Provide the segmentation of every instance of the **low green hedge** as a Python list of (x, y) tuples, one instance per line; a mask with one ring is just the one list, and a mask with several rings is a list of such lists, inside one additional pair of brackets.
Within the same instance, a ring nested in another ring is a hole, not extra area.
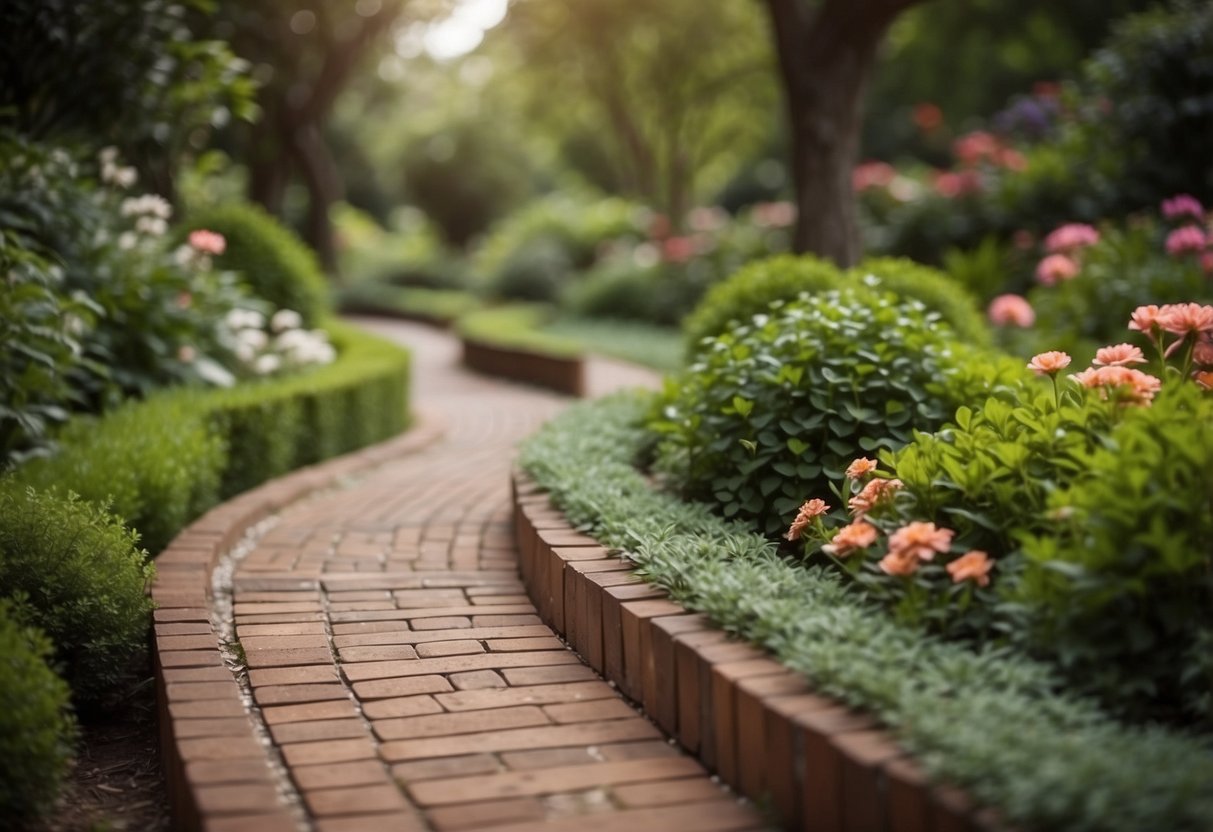
[(689, 608), (706, 612), (723, 627), (765, 647), (827, 694), (875, 714), (926, 766), (935, 778), (963, 785), (980, 802), (998, 807), (1010, 822), (1030, 828), (1080, 830), (1206, 830), (1213, 813), (1213, 757), (1201, 738), (1160, 728), (1124, 726), (1088, 700), (1065, 692), (1048, 666), (1000, 649), (971, 650), (893, 621), (887, 613), (849, 588), (837, 573), (826, 568), (798, 566), (780, 557), (774, 544), (743, 527), (717, 518), (706, 505), (686, 503), (653, 488), (632, 464), (652, 440), (642, 424), (652, 404), (650, 396), (619, 396), (569, 409), (523, 446), (521, 463), (571, 519), (606, 544), (627, 550), (644, 578), (663, 587)]
[(396, 315), (441, 323), (450, 323), (462, 316), (480, 309), (483, 304), (476, 296), (469, 292), (458, 290), (397, 286), (380, 282), (364, 282), (349, 285), (338, 292), (338, 306), (342, 313)]
[(8, 601), (0, 601), (0, 817), (5, 828), (19, 828), (50, 805), (56, 795), (71, 755), (75, 724), (70, 711), (68, 686), (46, 665), (52, 648), (45, 636), (34, 628), (19, 623)]
[(580, 345), (574, 340), (550, 334), (543, 330), (553, 313), (551, 307), (541, 304), (514, 304), (486, 309), (463, 316), (456, 324), (457, 333), (462, 337), (492, 346), (510, 349), (528, 350), (558, 357), (572, 358), (580, 356), (583, 351)]
[(281, 473), (391, 437), (407, 425), (408, 353), (383, 340), (332, 321), (326, 326), (341, 355), (335, 363), (291, 376), (220, 390), (175, 389), (125, 406), (98, 419), (80, 420), (66, 432), (58, 456), (33, 461), (15, 472), (12, 481), (39, 489), (62, 488), (95, 503), (109, 503), (111, 510), (140, 532), (141, 543), (155, 555), (183, 526), (214, 504)]
[(39, 492), (10, 484), (0, 487), (0, 598), (10, 602), (21, 619), (47, 634), (55, 647), (55, 663), (72, 688), (79, 704), (95, 704), (127, 677), (133, 659), (144, 646), (152, 602), (145, 592), (154, 571), (136, 544), (136, 535), (103, 507), (57, 491)]

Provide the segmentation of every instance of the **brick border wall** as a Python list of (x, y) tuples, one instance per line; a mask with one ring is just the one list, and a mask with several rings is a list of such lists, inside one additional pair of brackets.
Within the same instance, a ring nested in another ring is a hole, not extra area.
[(236, 544), (253, 525), (293, 503), (351, 476), (427, 446), (442, 434), (436, 423), (422, 415), (408, 431), (393, 439), (278, 478), (215, 507), (183, 530), (155, 560), (157, 572), (150, 591), (154, 602), (153, 650), (161, 751), (174, 827), (185, 832), (276, 832), (297, 829), (292, 811), (280, 803), (268, 758), (241, 698), (241, 689), (234, 674), (225, 666), (211, 619), (211, 575), (221, 556)]
[(585, 394), (585, 363), (582, 357), (570, 357), (554, 356), (534, 351), (503, 347), (462, 336), (462, 365), (478, 372), (534, 385), (579, 398)]
[(754, 646), (731, 639), (700, 614), (693, 614), (635, 575), (628, 564), (589, 537), (576, 531), (536, 484), (518, 471), (511, 480), (515, 527), (523, 581), (540, 614), (595, 669), (641, 706), (660, 728), (742, 794), (757, 801), (768, 800), (785, 828), (815, 832), (868, 829), (877, 832), (990, 832), (1006, 829), (992, 810), (979, 810), (959, 789), (929, 785), (925, 772), (872, 718), (813, 692), (803, 678)]

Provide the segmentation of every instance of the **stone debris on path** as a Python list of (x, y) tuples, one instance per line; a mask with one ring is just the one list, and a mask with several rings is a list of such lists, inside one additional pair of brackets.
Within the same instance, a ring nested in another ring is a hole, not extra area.
[[(457, 367), (457, 344), (450, 336), (413, 324), (366, 320), (366, 326), (414, 350), (414, 402), (445, 425), (444, 438), (338, 489), (286, 508), (235, 569), (231, 584), (235, 632), (246, 655), (251, 693), (314, 829), (323, 832), (370, 830), (657, 830), (746, 830), (764, 828), (762, 816), (717, 785), (697, 760), (682, 753), (542, 623), (519, 580), (509, 498), (509, 472), (515, 444), (568, 403), (555, 395), (472, 375)], [(655, 378), (605, 361), (590, 366), (590, 387), (595, 393)]]

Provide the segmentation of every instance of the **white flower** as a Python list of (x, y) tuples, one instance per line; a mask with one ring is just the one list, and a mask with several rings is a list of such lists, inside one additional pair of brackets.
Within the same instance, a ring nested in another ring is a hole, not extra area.
[(235, 346), (234, 351), (237, 358), (243, 365), (250, 365), (256, 356), (257, 352), (253, 346), (243, 341), (239, 341)]
[(85, 322), (80, 316), (70, 313), (64, 316), (63, 323), (63, 331), (68, 335), (75, 338), (81, 337), (85, 332)]
[(117, 242), (119, 249), (126, 251), (134, 249), (138, 243), (138, 236), (135, 232), (127, 231), (119, 235)]
[(172, 217), (172, 207), (168, 201), (156, 194), (145, 194), (138, 197), (124, 199), (121, 205), (121, 213), (125, 216), (139, 216), (148, 215), (166, 220)]
[(231, 372), (216, 362), (206, 357), (197, 359), (192, 366), (200, 379), (215, 386), (224, 387), (234, 386), (235, 378)]
[(115, 164), (117, 160), (119, 151), (116, 146), (107, 146), (99, 151), (98, 156), (100, 162), (104, 165), (111, 166)]
[(178, 348), (177, 355), (178, 360), (185, 364), (193, 363), (197, 356), (197, 351), (192, 345), (183, 345)]
[(230, 330), (259, 329), (264, 326), (264, 317), (259, 313), (253, 310), (236, 307), (230, 310), (225, 317), (225, 321)]
[(172, 256), (175, 263), (180, 266), (187, 267), (193, 264), (197, 258), (197, 251), (187, 244), (182, 244), (175, 249)]
[(632, 253), (632, 258), (635, 265), (642, 268), (646, 268), (654, 266), (660, 261), (660, 253), (656, 246), (650, 243), (641, 243), (635, 247)]
[(256, 373), (263, 375), (268, 375), (279, 369), (281, 365), (281, 359), (276, 355), (267, 353), (258, 357), (254, 363), (253, 368)]
[(300, 314), (290, 309), (280, 309), (272, 316), (270, 324), (272, 330), (276, 333), (282, 332), (285, 330), (297, 329), (301, 327), (303, 322)]
[(149, 216), (142, 216), (136, 222), (135, 227), (137, 231), (153, 236), (162, 236), (167, 232), (168, 228), (167, 222), (159, 217)]
[(266, 333), (259, 329), (246, 328), (239, 331), (238, 336), (238, 343), (246, 345), (255, 351), (261, 351), (267, 346), (268, 340)]

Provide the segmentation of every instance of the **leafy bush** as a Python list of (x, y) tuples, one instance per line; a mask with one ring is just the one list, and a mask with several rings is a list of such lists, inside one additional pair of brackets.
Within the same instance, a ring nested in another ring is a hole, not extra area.
[(216, 502), (299, 465), (312, 463), (393, 436), (407, 424), (408, 353), (387, 342), (332, 322), (328, 326), (342, 354), (333, 364), (277, 379), (270, 379), (219, 391), (179, 390), (163, 392), (144, 402), (134, 403), (96, 420), (72, 424), (64, 436), (60, 453), (49, 459), (36, 460), (17, 470), (11, 479), (18, 484), (68, 489), (97, 504), (111, 503), (115, 512), (141, 533), (144, 544), (155, 554), (185, 525)]
[(595, 266), (577, 281), (568, 286), (562, 297), (562, 306), (574, 315), (589, 318), (647, 322), (667, 326), (676, 326), (687, 310), (693, 306), (700, 291), (682, 266), (667, 263), (637, 264), (632, 257), (609, 259)]
[(541, 238), (526, 243), (512, 252), (494, 275), (488, 288), (490, 294), (498, 298), (523, 301), (554, 302), (572, 275), (573, 263), (566, 249), (556, 240)]
[(10, 824), (21, 827), (49, 806), (55, 797), (70, 758), (76, 728), (69, 707), (69, 689), (46, 663), (52, 652), (51, 644), (40, 631), (17, 622), (9, 601), (0, 601), (0, 699), (0, 815)]
[(301, 315), (305, 326), (314, 327), (329, 310), (328, 285), (311, 251), (287, 229), (261, 208), (252, 204), (230, 203), (205, 209), (185, 219), (187, 229), (206, 229), (224, 235), (227, 250), (216, 258), (216, 266), (238, 272), (256, 296), (269, 302), (276, 308), (294, 310)]
[(145, 561), (145, 553), (136, 547), (137, 536), (104, 508), (62, 493), (40, 492), (7, 484), (0, 491), (0, 593), (12, 602), (21, 620), (47, 633), (55, 647), (55, 659), (79, 700), (87, 704), (101, 699), (129, 670), (128, 662), (144, 647), (152, 603), (145, 590), (154, 570)]
[(833, 264), (810, 255), (777, 257), (753, 263), (710, 290), (684, 323), (689, 351), (693, 353), (703, 338), (720, 335), (734, 322), (745, 322), (754, 315), (766, 311), (773, 301), (790, 300), (805, 292), (812, 294), (858, 283), (870, 288), (891, 291), (903, 298), (919, 300), (936, 313), (963, 338), (977, 344), (989, 343), (988, 331), (965, 291), (940, 273), (907, 260), (884, 258), (867, 260), (850, 272), (841, 272)]
[(616, 397), (570, 408), (524, 445), (520, 461), (573, 522), (607, 545), (625, 550), (645, 579), (663, 587), (688, 608), (706, 613), (720, 626), (764, 646), (823, 693), (870, 712), (889, 727), (935, 778), (963, 786), (981, 803), (995, 806), (1009, 823), (1026, 828), (1135, 832), (1140, 829), (1205, 830), (1213, 810), (1213, 763), (1203, 740), (1170, 729), (1125, 727), (1085, 698), (1065, 692), (1047, 666), (1006, 650), (975, 649), (942, 640), (895, 621), (841, 580), (837, 572), (798, 564), (779, 556), (771, 543), (739, 525), (718, 519), (705, 506), (685, 503), (654, 488), (632, 464), (653, 439), (642, 426), (653, 402), (639, 397)]
[(651, 427), (662, 436), (658, 464), (685, 495), (715, 503), (727, 518), (753, 519), (764, 533), (778, 532), (808, 494), (825, 493), (827, 481), (840, 477), (850, 461), (862, 452), (903, 446), (916, 430), (936, 428), (962, 400), (974, 379), (960, 372), (962, 347), (937, 313), (928, 312), (923, 304), (858, 288), (826, 291), (771, 305), (770, 312), (704, 343), (685, 376), (670, 384), (660, 412)]

